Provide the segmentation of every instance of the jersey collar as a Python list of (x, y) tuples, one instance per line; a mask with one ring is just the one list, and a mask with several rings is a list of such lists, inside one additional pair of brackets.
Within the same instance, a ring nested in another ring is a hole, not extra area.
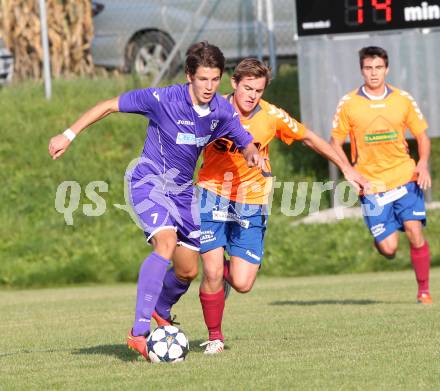
[[(363, 87), (365, 86), (360, 86), (357, 92), (357, 95), (361, 96), (369, 100), (373, 100), (365, 93)], [(386, 90), (386, 94), (384, 95), (383, 99), (386, 99), (393, 91), (393, 90), (387, 83), (385, 86)]]

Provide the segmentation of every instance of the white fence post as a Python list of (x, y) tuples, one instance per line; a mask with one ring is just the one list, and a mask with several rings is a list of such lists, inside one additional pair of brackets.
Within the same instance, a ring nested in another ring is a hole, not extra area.
[(45, 96), (47, 100), (51, 99), (52, 92), (51, 79), (50, 61), (49, 46), (47, 24), (46, 9), (45, 0), (39, 0), (40, 16), (41, 34), (41, 38), (43, 50), (43, 70), (45, 89)]

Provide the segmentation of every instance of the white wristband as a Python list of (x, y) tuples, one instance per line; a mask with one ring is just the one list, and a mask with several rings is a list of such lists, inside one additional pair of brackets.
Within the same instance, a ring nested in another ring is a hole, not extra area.
[(73, 140), (76, 136), (76, 134), (69, 128), (67, 129), (62, 133), (70, 140), (68, 141), (73, 141)]

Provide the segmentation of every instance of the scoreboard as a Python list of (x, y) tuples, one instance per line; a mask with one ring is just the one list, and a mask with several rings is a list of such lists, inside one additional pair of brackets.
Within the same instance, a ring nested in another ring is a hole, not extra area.
[(392, 30), (421, 28), (440, 27), (440, 0), (415, 1), (411, 0), (297, 0), (296, 3), (298, 36), (306, 36), (328, 34), (353, 33)]

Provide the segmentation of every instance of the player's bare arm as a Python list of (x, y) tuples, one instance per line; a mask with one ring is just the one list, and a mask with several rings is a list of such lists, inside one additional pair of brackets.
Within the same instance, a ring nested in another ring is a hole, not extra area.
[(328, 143), (323, 139), (312, 131), (308, 129), (304, 137), (304, 142), (307, 146), (336, 164), (343, 174), (346, 180), (350, 182), (357, 191), (358, 190), (368, 187), (368, 181), (353, 168), (346, 157), (340, 144), (340, 148), (344, 157), (340, 156), (340, 153), (336, 150)]
[[(119, 97), (117, 97), (103, 101), (97, 104), (85, 113), (69, 128), (71, 132), (73, 132), (72, 136), (75, 137), (82, 131), (92, 124), (100, 120), (110, 114), (119, 111), (118, 103)], [(54, 160), (60, 157), (67, 149), (70, 145), (73, 138), (69, 139), (64, 132), (50, 139), (48, 149), (49, 153)]]
[(429, 171), (429, 160), (431, 144), (428, 136), (425, 131), (420, 134), (416, 136), (418, 147), (419, 159), (415, 171), (418, 175), (417, 184), (424, 190), (428, 189), (431, 185), (431, 177)]
[[(354, 178), (348, 179), (352, 174), (357, 177), (361, 175), (357, 172), (348, 159), (343, 149), (344, 141), (333, 137), (331, 137), (330, 144), (341, 160), (345, 168), (345, 173), (340, 166), (341, 171), (344, 173), (344, 177), (351, 183)], [(364, 192), (368, 192), (370, 186), (368, 182), (365, 178), (361, 176), (363, 180), (367, 182), (362, 188)]]
[(335, 137), (331, 137), (330, 142), (331, 147), (333, 148), (343, 162), (348, 165), (351, 165), (350, 161), (348, 160), (347, 156), (344, 151), (343, 148), (344, 141), (342, 140), (336, 139)]

